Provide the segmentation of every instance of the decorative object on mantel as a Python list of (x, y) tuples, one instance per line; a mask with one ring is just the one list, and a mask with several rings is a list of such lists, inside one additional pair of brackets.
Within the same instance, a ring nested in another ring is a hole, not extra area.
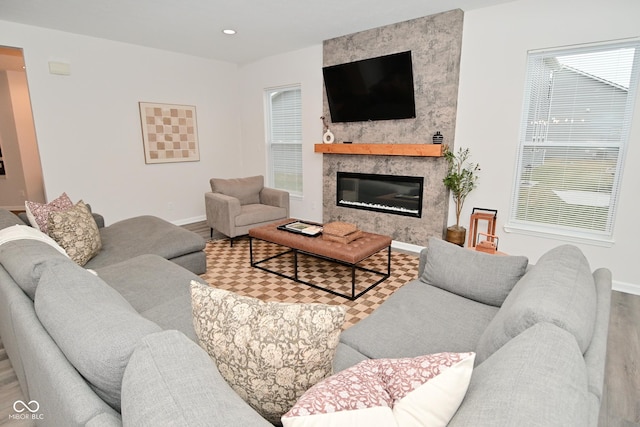
[(357, 225), (344, 222), (332, 222), (324, 225), (323, 228), (322, 239), (347, 244), (357, 239), (362, 236), (362, 231), (357, 229)]
[(324, 132), (323, 137), (323, 143), (328, 144), (330, 144), (334, 142), (335, 138), (333, 133), (329, 129), (324, 116), (321, 116), (323, 123)]
[(436, 134), (433, 135), (433, 143), (436, 144), (442, 144), (443, 140), (443, 136), (440, 131), (437, 131)]
[(466, 234), (466, 229), (460, 225), (460, 215), (465, 200), (469, 193), (476, 187), (477, 173), (480, 169), (479, 164), (468, 162), (470, 155), (469, 149), (460, 148), (457, 153), (453, 152), (445, 145), (443, 154), (448, 163), (448, 170), (446, 175), (443, 180), (445, 187), (450, 190), (452, 196), (456, 206), (456, 225), (447, 227), (446, 240), (460, 246), (464, 245)]
[(177, 162), (199, 161), (199, 153), (196, 118), (196, 106), (139, 102), (145, 160), (146, 164)]

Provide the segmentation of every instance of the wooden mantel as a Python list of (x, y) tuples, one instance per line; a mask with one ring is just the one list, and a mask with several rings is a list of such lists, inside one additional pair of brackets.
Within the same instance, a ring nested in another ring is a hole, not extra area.
[(336, 143), (332, 144), (315, 144), (313, 152), (327, 154), (341, 154), (364, 155), (387, 155), (404, 156), (427, 157), (441, 157), (443, 154), (443, 145), (439, 144), (377, 144), (355, 143), (349, 144)]

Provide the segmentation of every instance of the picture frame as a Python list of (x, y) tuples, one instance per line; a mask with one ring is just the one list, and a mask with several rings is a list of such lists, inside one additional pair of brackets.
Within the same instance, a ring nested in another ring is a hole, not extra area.
[(200, 161), (197, 129), (196, 106), (185, 105), (143, 102), (139, 102), (139, 107), (145, 159), (146, 164)]

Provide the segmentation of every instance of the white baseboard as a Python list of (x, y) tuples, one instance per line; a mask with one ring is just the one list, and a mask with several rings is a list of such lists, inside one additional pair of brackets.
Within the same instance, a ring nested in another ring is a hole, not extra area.
[(396, 241), (394, 240), (391, 245), (392, 249), (396, 249), (413, 253), (418, 254), (419, 254), (422, 249), (425, 247), (421, 246), (403, 242)]
[(616, 291), (627, 293), (640, 296), (640, 285), (636, 284), (627, 283), (614, 280), (612, 284), (613, 290)]
[(193, 218), (188, 218), (172, 221), (171, 222), (175, 225), (176, 225), (180, 226), (194, 223), (199, 222), (206, 220), (206, 215), (201, 215), (203, 216), (191, 217)]

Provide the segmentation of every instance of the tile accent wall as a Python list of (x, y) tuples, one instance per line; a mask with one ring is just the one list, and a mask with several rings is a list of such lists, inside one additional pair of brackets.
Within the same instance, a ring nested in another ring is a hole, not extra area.
[[(327, 123), (338, 141), (351, 141), (355, 143), (431, 143), (434, 132), (439, 131), (444, 135), (444, 142), (453, 147), (455, 131), (463, 20), (463, 13), (460, 9), (446, 12), (357, 33), (325, 41), (323, 45), (323, 66), (329, 66), (408, 50), (412, 50), (416, 112), (416, 119), (350, 123)], [(429, 236), (442, 237), (447, 227), (449, 196), (441, 182), (447, 169), (444, 159), (427, 157), (351, 155), (323, 154), (323, 222), (344, 221), (356, 223), (362, 230), (390, 235), (396, 241), (424, 246)], [(359, 210), (336, 206), (336, 175), (337, 171), (420, 176), (425, 177), (422, 218), (416, 218)], [(325, 92), (323, 109), (325, 117), (330, 117)]]

